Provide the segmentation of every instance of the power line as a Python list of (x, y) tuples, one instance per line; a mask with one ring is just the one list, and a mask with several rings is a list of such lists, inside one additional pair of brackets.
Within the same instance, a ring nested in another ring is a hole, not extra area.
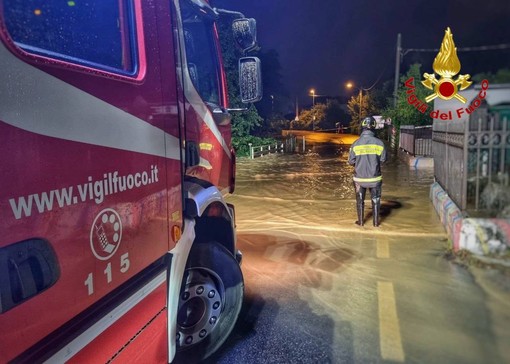
[(367, 91), (371, 90), (373, 88), (378, 84), (387, 68), (390, 59), (388, 58), (386, 61), (386, 63), (382, 69), (378, 77), (375, 81), (369, 88), (363, 90)]
[[(394, 95), (394, 105), (396, 108), (397, 98), (398, 85), (400, 74), (400, 64), (403, 58), (407, 53), (412, 52), (438, 52), (441, 50), (438, 48), (433, 49), (419, 48), (401, 48), (401, 34), (398, 32), (397, 39), (396, 55), (395, 72)], [(490, 45), (479, 46), (471, 47), (466, 47), (456, 48), (457, 52), (483, 51), (500, 50), (510, 49), (510, 43), (502, 43), (504, 44)]]
[[(498, 50), (510, 49), (510, 43), (503, 43), (505, 44), (489, 45), (470, 47), (466, 47), (456, 48), (457, 52), (483, 51)], [(432, 49), (420, 48), (401, 48), (402, 55), (405, 55), (410, 52), (439, 52), (439, 48)]]

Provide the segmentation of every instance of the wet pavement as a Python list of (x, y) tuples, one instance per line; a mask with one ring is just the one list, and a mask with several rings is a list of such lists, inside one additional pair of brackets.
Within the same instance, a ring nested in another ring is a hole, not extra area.
[[(243, 271), (245, 279), (245, 303), (236, 327), (223, 347), (208, 363), (369, 363), (392, 362), (421, 363), (510, 363), (510, 301), (494, 287), (488, 286), (469, 270), (446, 259), (444, 253), (447, 245), (446, 234), (429, 199), (429, 189), (433, 179), (432, 170), (414, 170), (392, 159), (383, 169), (383, 220), (380, 228), (355, 226), (355, 205), (351, 176), (352, 170), (346, 163), (347, 155), (336, 148), (325, 148), (303, 155), (273, 155), (254, 160), (242, 159), (238, 161), (236, 193), (227, 199), (236, 206), (239, 249), (243, 251)], [(370, 213), (368, 196), (366, 204)]]

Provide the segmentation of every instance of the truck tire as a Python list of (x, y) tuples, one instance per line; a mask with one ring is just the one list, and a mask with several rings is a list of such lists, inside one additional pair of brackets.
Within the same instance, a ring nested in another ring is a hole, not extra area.
[(176, 337), (177, 351), (175, 362), (180, 363), (196, 363), (206, 358), (216, 351), (224, 342), (234, 327), (241, 308), (244, 294), (244, 285), (242, 273), (239, 264), (229, 251), (219, 243), (212, 242), (193, 245), (189, 256), (181, 287), (177, 317), (177, 324)]

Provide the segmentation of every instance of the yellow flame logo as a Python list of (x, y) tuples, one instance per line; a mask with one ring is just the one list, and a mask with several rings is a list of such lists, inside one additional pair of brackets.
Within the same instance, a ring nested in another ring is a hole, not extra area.
[(444, 77), (451, 77), (456, 75), (460, 71), (461, 67), (460, 62), (457, 56), (456, 49), (453, 39), (453, 35), (448, 27), (446, 31), (441, 46), (440, 51), (436, 57), (433, 64), (433, 68), (436, 73)]
[(438, 97), (444, 100), (448, 100), (455, 98), (464, 103), (467, 101), (464, 97), (458, 94), (458, 90), (464, 90), (472, 84), (472, 81), (469, 81), (470, 75), (459, 75), (455, 81), (452, 77), (460, 72), (461, 66), (460, 62), (457, 56), (457, 50), (454, 43), (452, 33), (449, 27), (445, 30), (445, 35), (442, 42), (440, 50), (434, 61), (433, 66), (434, 71), (442, 77), (438, 80), (434, 74), (424, 73), (424, 79), (421, 84), (435, 92), (424, 99), (429, 102)]

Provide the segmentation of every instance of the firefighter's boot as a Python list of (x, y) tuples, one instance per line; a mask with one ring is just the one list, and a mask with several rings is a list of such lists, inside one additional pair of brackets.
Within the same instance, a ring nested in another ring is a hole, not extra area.
[(355, 223), (360, 226), (364, 226), (364, 194), (360, 192), (356, 194), (356, 200), (357, 216), (357, 220)]
[(380, 197), (376, 198), (373, 198), (372, 201), (372, 207), (373, 225), (374, 227), (378, 227), (380, 224), (380, 206), (381, 200), (380, 202)]

